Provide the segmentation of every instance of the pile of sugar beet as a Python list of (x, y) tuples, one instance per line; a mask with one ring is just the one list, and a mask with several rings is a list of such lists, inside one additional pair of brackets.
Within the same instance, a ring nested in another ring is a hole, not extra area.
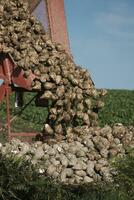
[(100, 101), (100, 97), (105, 94), (105, 90), (101, 90), (97, 91), (95, 88), (89, 73), (84, 69), (75, 65), (75, 64), (71, 58), (64, 50), (60, 44), (54, 44), (49, 38), (48, 34), (44, 30), (43, 26), (34, 17), (29, 14), (28, 5), (24, 0), (2, 0), (0, 4), (0, 37), (1, 51), (10, 53), (16, 64), (16, 65), (24, 70), (24, 75), (27, 79), (31, 71), (36, 75), (36, 77), (32, 84), (32, 88), (42, 91), (38, 97), (39, 99), (43, 100), (45, 105), (50, 107), (48, 117), (43, 132), (48, 135), (54, 136), (57, 140), (64, 136), (71, 140), (73, 136), (73, 128), (82, 125), (95, 126), (98, 122), (98, 115), (96, 112), (103, 106), (103, 102)]
[(106, 91), (102, 89), (98, 90), (95, 87), (88, 71), (79, 66), (74, 63), (73, 60), (63, 48), (61, 44), (57, 44), (53, 43), (38, 20), (29, 13), (28, 3), (23, 0), (0, 0), (0, 52), (9, 53), (15, 61), (16, 65), (24, 70), (24, 77), (28, 78), (31, 72), (37, 75), (32, 84), (33, 90), (39, 90), (38, 99), (42, 101), (46, 107), (49, 107), (49, 111), (47, 119), (43, 129), (43, 137), (51, 138), (52, 143), (44, 143), (40, 141), (30, 144), (21, 142), (17, 139), (0, 147), (3, 154), (13, 154), (18, 157), (23, 156), (39, 167), (39, 172), (52, 177), (56, 180), (69, 184), (89, 183), (95, 181), (110, 181), (112, 178), (112, 171), (109, 165), (109, 159), (115, 156), (123, 155), (128, 147), (134, 147), (134, 128), (132, 127), (127, 128), (120, 124), (115, 124), (113, 127), (107, 126), (100, 128), (98, 124), (98, 110), (103, 107), (104, 103), (101, 101), (101, 97), (106, 94)]

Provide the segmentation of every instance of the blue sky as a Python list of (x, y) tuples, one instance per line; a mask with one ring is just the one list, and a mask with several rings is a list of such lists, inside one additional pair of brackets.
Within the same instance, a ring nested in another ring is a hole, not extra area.
[(101, 88), (124, 89), (134, 89), (134, 0), (70, 0), (64, 0), (65, 2), (66, 13), (70, 43), (71, 49), (75, 62), (80, 65), (88, 69), (95, 83), (96, 87)]
[[(97, 88), (122, 89), (134, 89), (134, 0), (64, 0), (65, 4), (66, 13), (68, 29), (70, 43), (71, 49), (72, 54), (76, 63), (88, 69)], [(41, 15), (43, 6), (41, 4), (34, 14), (39, 14), (39, 20), (44, 21), (45, 15)]]

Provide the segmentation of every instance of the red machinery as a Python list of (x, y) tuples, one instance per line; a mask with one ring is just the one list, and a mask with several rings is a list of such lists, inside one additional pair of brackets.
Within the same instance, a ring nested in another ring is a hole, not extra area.
[(24, 77), (24, 73), (23, 70), (16, 66), (12, 58), (9, 54), (1, 53), (0, 54), (0, 79), (2, 82), (1, 86), (0, 87), (0, 103), (2, 102), (5, 97), (6, 97), (6, 101), (7, 117), (7, 124), (6, 124), (8, 131), (8, 138), (10, 141), (12, 137), (17, 136), (34, 136), (38, 134), (36, 133), (11, 133), (11, 122), (14, 118), (11, 121), (10, 116), (10, 105), (9, 96), (11, 92), (16, 91), (14, 92), (27, 91), (32, 91), (37, 92), (36, 90), (32, 90), (32, 88), (31, 86), (33, 81), (36, 77), (31, 71), (31, 73), (28, 78), (28, 79)]
[[(11, 133), (11, 121), (15, 118), (11, 119), (10, 118), (10, 107), (9, 96), (12, 91), (16, 91), (16, 94), (20, 92), (19, 96), (21, 96), (21, 91), (30, 91), (35, 92), (35, 90), (32, 90), (31, 86), (32, 82), (35, 77), (35, 75), (31, 72), (27, 80), (23, 75), (24, 73), (22, 69), (18, 68), (15, 64), (12, 57), (10, 55), (6, 54), (0, 53), (0, 80), (4, 81), (3, 82), (2, 85), (0, 82), (0, 104), (3, 100), (5, 96), (6, 97), (7, 117), (7, 122), (6, 126), (8, 129), (8, 137), (10, 141), (12, 137), (17, 136), (34, 136), (38, 133)], [(69, 42), (68, 37), (67, 31), (65, 14), (64, 7), (64, 0), (28, 0), (31, 8), (31, 13), (36, 15), (36, 17), (40, 20), (41, 15), (44, 16), (42, 23), (48, 25), (48, 31), (49, 31), (51, 39), (55, 42), (62, 43), (62, 44), (68, 53), (70, 54)]]
[(67, 29), (65, 12), (64, 5), (64, 0), (28, 0), (30, 7), (30, 9), (31, 13), (37, 17), (39, 21), (41, 21), (44, 26), (45, 30), (47, 30), (49, 33), (52, 40), (53, 41), (57, 43), (61, 43), (66, 51), (70, 54), (71, 54), (70, 49), (68, 34)]

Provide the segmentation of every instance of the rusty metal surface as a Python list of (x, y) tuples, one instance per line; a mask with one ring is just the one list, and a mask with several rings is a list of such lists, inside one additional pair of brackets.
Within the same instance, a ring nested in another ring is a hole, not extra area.
[(69, 37), (68, 36), (66, 19), (65, 12), (64, 4), (64, 0), (28, 0), (31, 12), (33, 14), (41, 21), (45, 28), (50, 34), (51, 40), (57, 43), (61, 43), (63, 46), (65, 50), (67, 50), (68, 53), (70, 53)]
[(13, 69), (13, 63), (11, 59), (10, 59), (8, 55), (2, 54), (0, 54), (0, 62), (1, 60), (0, 64), (1, 62), (0, 67), (0, 79), (4, 80), (3, 81), (2, 85), (0, 87), (0, 103), (6, 95), (6, 94), (10, 94), (11, 92), (11, 87), (10, 89), (9, 84), (11, 84), (11, 76)]
[(32, 90), (32, 83), (36, 76), (31, 72), (32, 73), (30, 73), (28, 78), (24, 78), (24, 74), (23, 70), (18, 67), (16, 67), (13, 72), (12, 75), (12, 79), (13, 85), (14, 83), (17, 87), (21, 87), (28, 90)]
[(0, 64), (1, 62), (0, 67), (0, 78), (4, 80), (4, 81), (8, 81), (8, 83), (11, 83), (11, 76), (13, 69), (13, 62), (9, 55), (8, 54), (0, 53)]
[(30, 10), (31, 14), (33, 11), (40, 2), (42, 0), (28, 0)]
[(2, 102), (5, 96), (5, 85), (2, 84), (0, 87), (0, 104)]
[(7, 121), (6, 125), (8, 133), (8, 140), (10, 141), (12, 137), (19, 136), (29, 137), (37, 135), (36, 133), (22, 133), (24, 134), (16, 133), (12, 133), (11, 130), (11, 125), (10, 106), (10, 97), (9, 97), (12, 90), (12, 87), (16, 85), (14, 84), (17, 84), (17, 89), (21, 89), (21, 87), (28, 90), (29, 89), (31, 89), (31, 85), (33, 80), (35, 77), (36, 76), (32, 74), (32, 71), (28, 79), (25, 79), (23, 75), (23, 70), (20, 69), (16, 67), (14, 62), (13, 62), (11, 57), (7, 54), (0, 54), (0, 77), (3, 81), (2, 85), (0, 87), (0, 102), (2, 101), (5, 96), (6, 100), (6, 115)]
[(48, 9), (48, 13), (50, 28), (51, 36), (53, 41), (59, 43), (61, 43), (65, 49), (69, 52), (70, 52), (70, 49), (68, 36), (66, 20), (64, 5), (64, 0), (46, 0)]
[[(32, 89), (31, 84), (32, 86), (32, 81), (34, 80), (36, 76), (31, 72), (28, 79), (24, 78), (24, 74), (23, 70), (18, 67), (15, 67), (15, 66), (12, 61), (10, 57), (8, 56), (10, 55), (5, 56), (7, 55), (0, 55), (1, 64), (0, 67), (0, 80), (1, 78), (4, 82), (3, 83), (4, 86), (6, 82), (9, 86), (10, 84), (17, 85), (19, 87), (21, 87), (25, 89), (30, 90)], [(0, 93), (2, 93), (3, 89), (2, 91), (2, 87), (1, 85), (1, 89)]]

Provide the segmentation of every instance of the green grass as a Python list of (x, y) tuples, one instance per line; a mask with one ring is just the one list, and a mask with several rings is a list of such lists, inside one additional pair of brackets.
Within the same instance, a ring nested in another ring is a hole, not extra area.
[[(70, 187), (66, 187), (59, 185), (54, 185), (52, 181), (43, 180), (39, 186), (39, 188), (35, 178), (32, 186), (26, 185), (25, 192), (22, 191), (21, 196), (19, 191), (20, 200), (26, 199), (25, 197), (25, 193), (29, 200), (31, 196), (32, 200), (33, 199), (42, 200), (54, 200), (89, 200), (125, 200), (134, 199), (133, 171), (134, 157), (130, 155), (131, 156), (121, 160), (117, 161), (116, 167), (119, 172), (119, 176), (117, 176), (115, 180), (114, 185), (107, 185), (106, 187), (96, 186), (86, 186)], [(100, 111), (99, 116), (100, 125), (102, 126), (106, 124), (112, 125), (118, 122), (122, 123), (128, 126), (134, 125), (134, 91), (122, 90), (108, 90), (108, 93), (103, 99), (105, 103), (105, 107)], [(41, 131), (47, 115), (47, 109), (38, 107), (35, 107), (34, 100), (26, 109), (22, 115), (18, 117), (16, 121), (13, 122), (12, 127), (13, 131)], [(6, 118), (5, 111), (5, 103), (0, 104), (0, 120), (4, 123)], [(13, 101), (14, 96), (11, 96), (11, 112), (13, 117), (19, 110), (14, 109)], [(8, 181), (14, 181), (13, 177), (17, 178), (13, 171), (11, 178), (11, 171), (9, 168), (10, 176), (6, 175), (7, 179), (1, 179)], [(0, 133), (0, 141), (6, 141), (6, 136), (4, 131)], [(27, 93), (25, 97), (25, 104), (31, 99), (31, 94)], [(12, 188), (7, 188), (14, 192), (17, 196), (19, 188), (13, 188), (11, 183)], [(5, 189), (6, 187), (2, 185), (0, 190), (0, 194), (2, 194), (1, 189)], [(23, 181), (22, 178), (18, 178), (18, 181)], [(17, 172), (16, 168), (11, 166), (11, 169), (15, 169)], [(9, 192), (5, 194), (9, 197)], [(25, 169), (24, 166), (22, 171), (23, 173)], [(114, 187), (118, 184), (119, 188)], [(39, 194), (45, 194), (42, 196)], [(14, 197), (9, 199), (15, 199)], [(4, 165), (9, 166), (9, 164)], [(6, 193), (8, 191), (6, 188)], [(9, 163), (11, 164), (11, 160)], [(1, 178), (4, 176), (0, 176)]]
[(56, 183), (53, 179), (51, 179), (44, 174), (42, 175), (38, 174), (37, 169), (24, 157), (19, 157), (10, 153), (6, 156), (0, 153), (0, 199), (3, 200), (46, 200), (134, 200), (134, 150), (130, 149), (124, 157), (116, 158), (112, 164), (118, 172), (113, 178), (113, 182), (109, 183), (103, 183), (105, 182), (82, 185), (64, 185), (60, 183)]
[(115, 123), (121, 123), (127, 126), (134, 126), (134, 90), (108, 90), (108, 93), (103, 99), (105, 103), (105, 104), (104, 108), (100, 111), (99, 116), (100, 125), (103, 126), (106, 124), (112, 125)]
[[(106, 124), (112, 125), (115, 123), (122, 123), (127, 126), (134, 126), (134, 90), (128, 91), (130, 90), (108, 90), (108, 94), (103, 98), (105, 105), (103, 109), (99, 111), (99, 122), (102, 127)], [(47, 108), (36, 107), (34, 101), (24, 110), (24, 112), (20, 115), (18, 116), (17, 120), (14, 120), (12, 124), (12, 131), (16, 132), (23, 131), (29, 132), (34, 131), (41, 132), (46, 119), (47, 113), (48, 112)], [(2, 123), (6, 123), (5, 118), (6, 120), (5, 109), (6, 111), (5, 104), (6, 103), (1, 103), (3, 104), (0, 104), (0, 120)], [(12, 118), (17, 112), (18, 114), (19, 110), (14, 108), (14, 95), (12, 95), (11, 98), (11, 110)], [(24, 102), (27, 103), (33, 96), (37, 94), (25, 93), (25, 95)], [(0, 134), (0, 139), (3, 138), (3, 133)]]
[[(12, 121), (11, 126), (12, 132), (36, 132), (40, 133), (42, 131), (43, 125), (46, 119), (47, 113), (47, 108), (37, 107), (35, 105), (34, 99), (27, 108), (20, 114), (19, 113), (21, 109), (19, 108), (15, 108), (14, 105), (14, 94), (12, 94), (10, 98), (10, 104), (11, 120), (14, 116), (18, 115), (16, 119)], [(1, 105), (0, 103), (0, 121), (2, 125), (6, 124), (6, 106), (4, 101)], [(24, 105), (28, 103), (33, 97), (37, 93), (30, 93), (26, 92), (24, 98)], [(6, 134), (6, 129), (4, 129), (4, 130), (0, 132), (0, 141), (2, 140), (3, 142), (6, 141), (5, 132)]]

